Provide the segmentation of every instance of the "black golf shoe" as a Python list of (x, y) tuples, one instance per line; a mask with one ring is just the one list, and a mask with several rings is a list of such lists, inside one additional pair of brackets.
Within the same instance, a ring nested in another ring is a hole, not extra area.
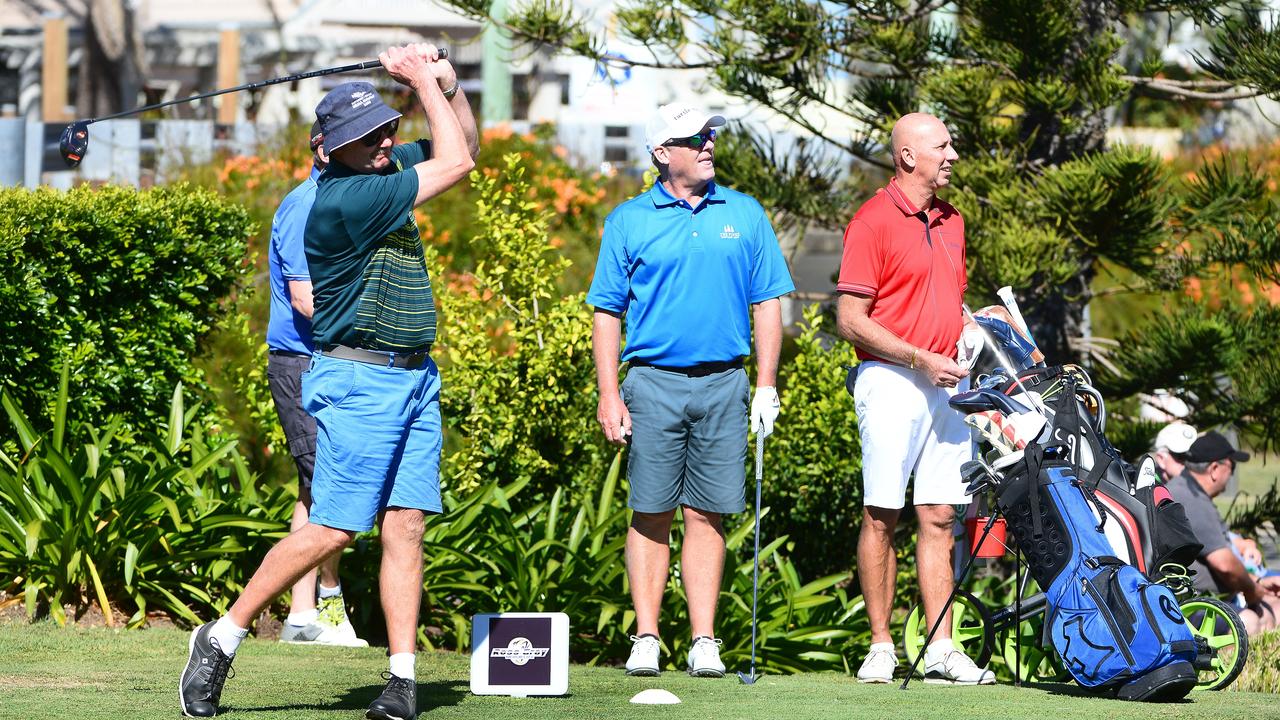
[(209, 636), (214, 622), (209, 622), (192, 631), (189, 642), (189, 658), (180, 680), (180, 701), (183, 714), (189, 717), (213, 717), (218, 713), (220, 697), (225, 683), (231, 675), (232, 657), (223, 653), (216, 639)]
[(416, 704), (416, 681), (385, 673), (383, 677), (388, 680), (386, 687), (377, 699), (372, 702), (368, 708), (366, 716), (369, 720), (412, 720), (417, 717)]

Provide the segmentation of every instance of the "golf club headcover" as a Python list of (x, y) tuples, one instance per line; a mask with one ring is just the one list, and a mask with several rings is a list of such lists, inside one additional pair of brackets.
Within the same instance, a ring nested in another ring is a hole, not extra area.
[(987, 410), (968, 414), (964, 420), (966, 424), (977, 429), (987, 442), (1003, 454), (1008, 454), (1019, 450), (1014, 438), (1014, 431), (1012, 427), (1006, 427), (1004, 415), (996, 410)]

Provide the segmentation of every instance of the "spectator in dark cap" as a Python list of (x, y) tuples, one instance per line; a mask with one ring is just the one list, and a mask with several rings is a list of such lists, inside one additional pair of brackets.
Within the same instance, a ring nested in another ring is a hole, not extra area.
[(1174, 500), (1182, 504), (1198, 541), (1204, 546), (1193, 567), (1195, 587), (1206, 592), (1240, 594), (1246, 607), (1239, 614), (1250, 636), (1276, 628), (1280, 607), (1280, 580), (1271, 577), (1256, 582), (1233, 550), (1230, 531), (1212, 500), (1223, 492), (1238, 463), (1247, 461), (1251, 455), (1235, 448), (1227, 438), (1215, 431), (1209, 431), (1195, 440), (1185, 454), (1184, 470), (1169, 481), (1167, 487)]
[(274, 546), (224, 617), (195, 629), (189, 641), (189, 658), (180, 682), (181, 711), (188, 716), (215, 716), (236, 651), (250, 624), (269, 603), (328, 557), (341, 551), (357, 533), (379, 526), (382, 548), (380, 587), (390, 655), (387, 687), (369, 706), (366, 717), (375, 720), (417, 717), (414, 654), (421, 592), (425, 514), (441, 512), (439, 465), (442, 442), (439, 372), (429, 353), (436, 334), (436, 307), (413, 208), (451, 188), (471, 171), (478, 148), (475, 122), (452, 66), (429, 44), (390, 48), (378, 57), (389, 76), (410, 89), (424, 109), (432, 140), (396, 144), (400, 113), (385, 104), (369, 82), (347, 82), (331, 90), (316, 109), (330, 163), (320, 177), (305, 232), (306, 259), (313, 286), (312, 336), (316, 351), (302, 377), (301, 401), (318, 424), (309, 521)]

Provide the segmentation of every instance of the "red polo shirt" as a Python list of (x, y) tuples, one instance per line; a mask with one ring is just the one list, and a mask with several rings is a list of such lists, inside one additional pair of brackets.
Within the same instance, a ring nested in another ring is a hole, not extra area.
[[(935, 198), (928, 211), (919, 210), (912, 205), (894, 179), (860, 207), (846, 229), (837, 291), (873, 298), (869, 317), (910, 344), (954, 359), (963, 321), (961, 305), (967, 284), (963, 219), (953, 206)], [(860, 359), (883, 360), (858, 347), (857, 354)]]

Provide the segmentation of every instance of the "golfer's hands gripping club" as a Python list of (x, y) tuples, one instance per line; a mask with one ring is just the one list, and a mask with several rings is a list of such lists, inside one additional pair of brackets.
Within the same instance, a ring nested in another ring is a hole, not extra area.
[(410, 46), (428, 63), (428, 67), (433, 74), (441, 91), (444, 92), (457, 86), (458, 80), (456, 70), (449, 60), (441, 56), (437, 47), (427, 43), (417, 43)]
[(619, 393), (603, 393), (598, 404), (597, 418), (608, 442), (619, 445), (626, 444), (632, 431), (631, 417)]
[(771, 386), (756, 387), (751, 407), (751, 432), (766, 437), (772, 434), (776, 420), (780, 413), (780, 399), (775, 387)]
[(925, 350), (920, 350), (917, 355), (916, 362), (916, 369), (923, 373), (934, 386), (948, 388), (956, 387), (960, 380), (968, 376), (970, 372), (961, 366), (954, 360), (943, 355)]
[[(456, 79), (456, 74), (451, 64), (446, 61), (439, 60), (438, 50), (432, 45), (420, 43), (397, 47), (391, 47), (379, 54), (378, 59), (394, 80), (412, 89), (419, 90), (434, 82), (442, 90), (452, 87)], [(442, 85), (442, 76), (448, 81), (449, 85)]]

